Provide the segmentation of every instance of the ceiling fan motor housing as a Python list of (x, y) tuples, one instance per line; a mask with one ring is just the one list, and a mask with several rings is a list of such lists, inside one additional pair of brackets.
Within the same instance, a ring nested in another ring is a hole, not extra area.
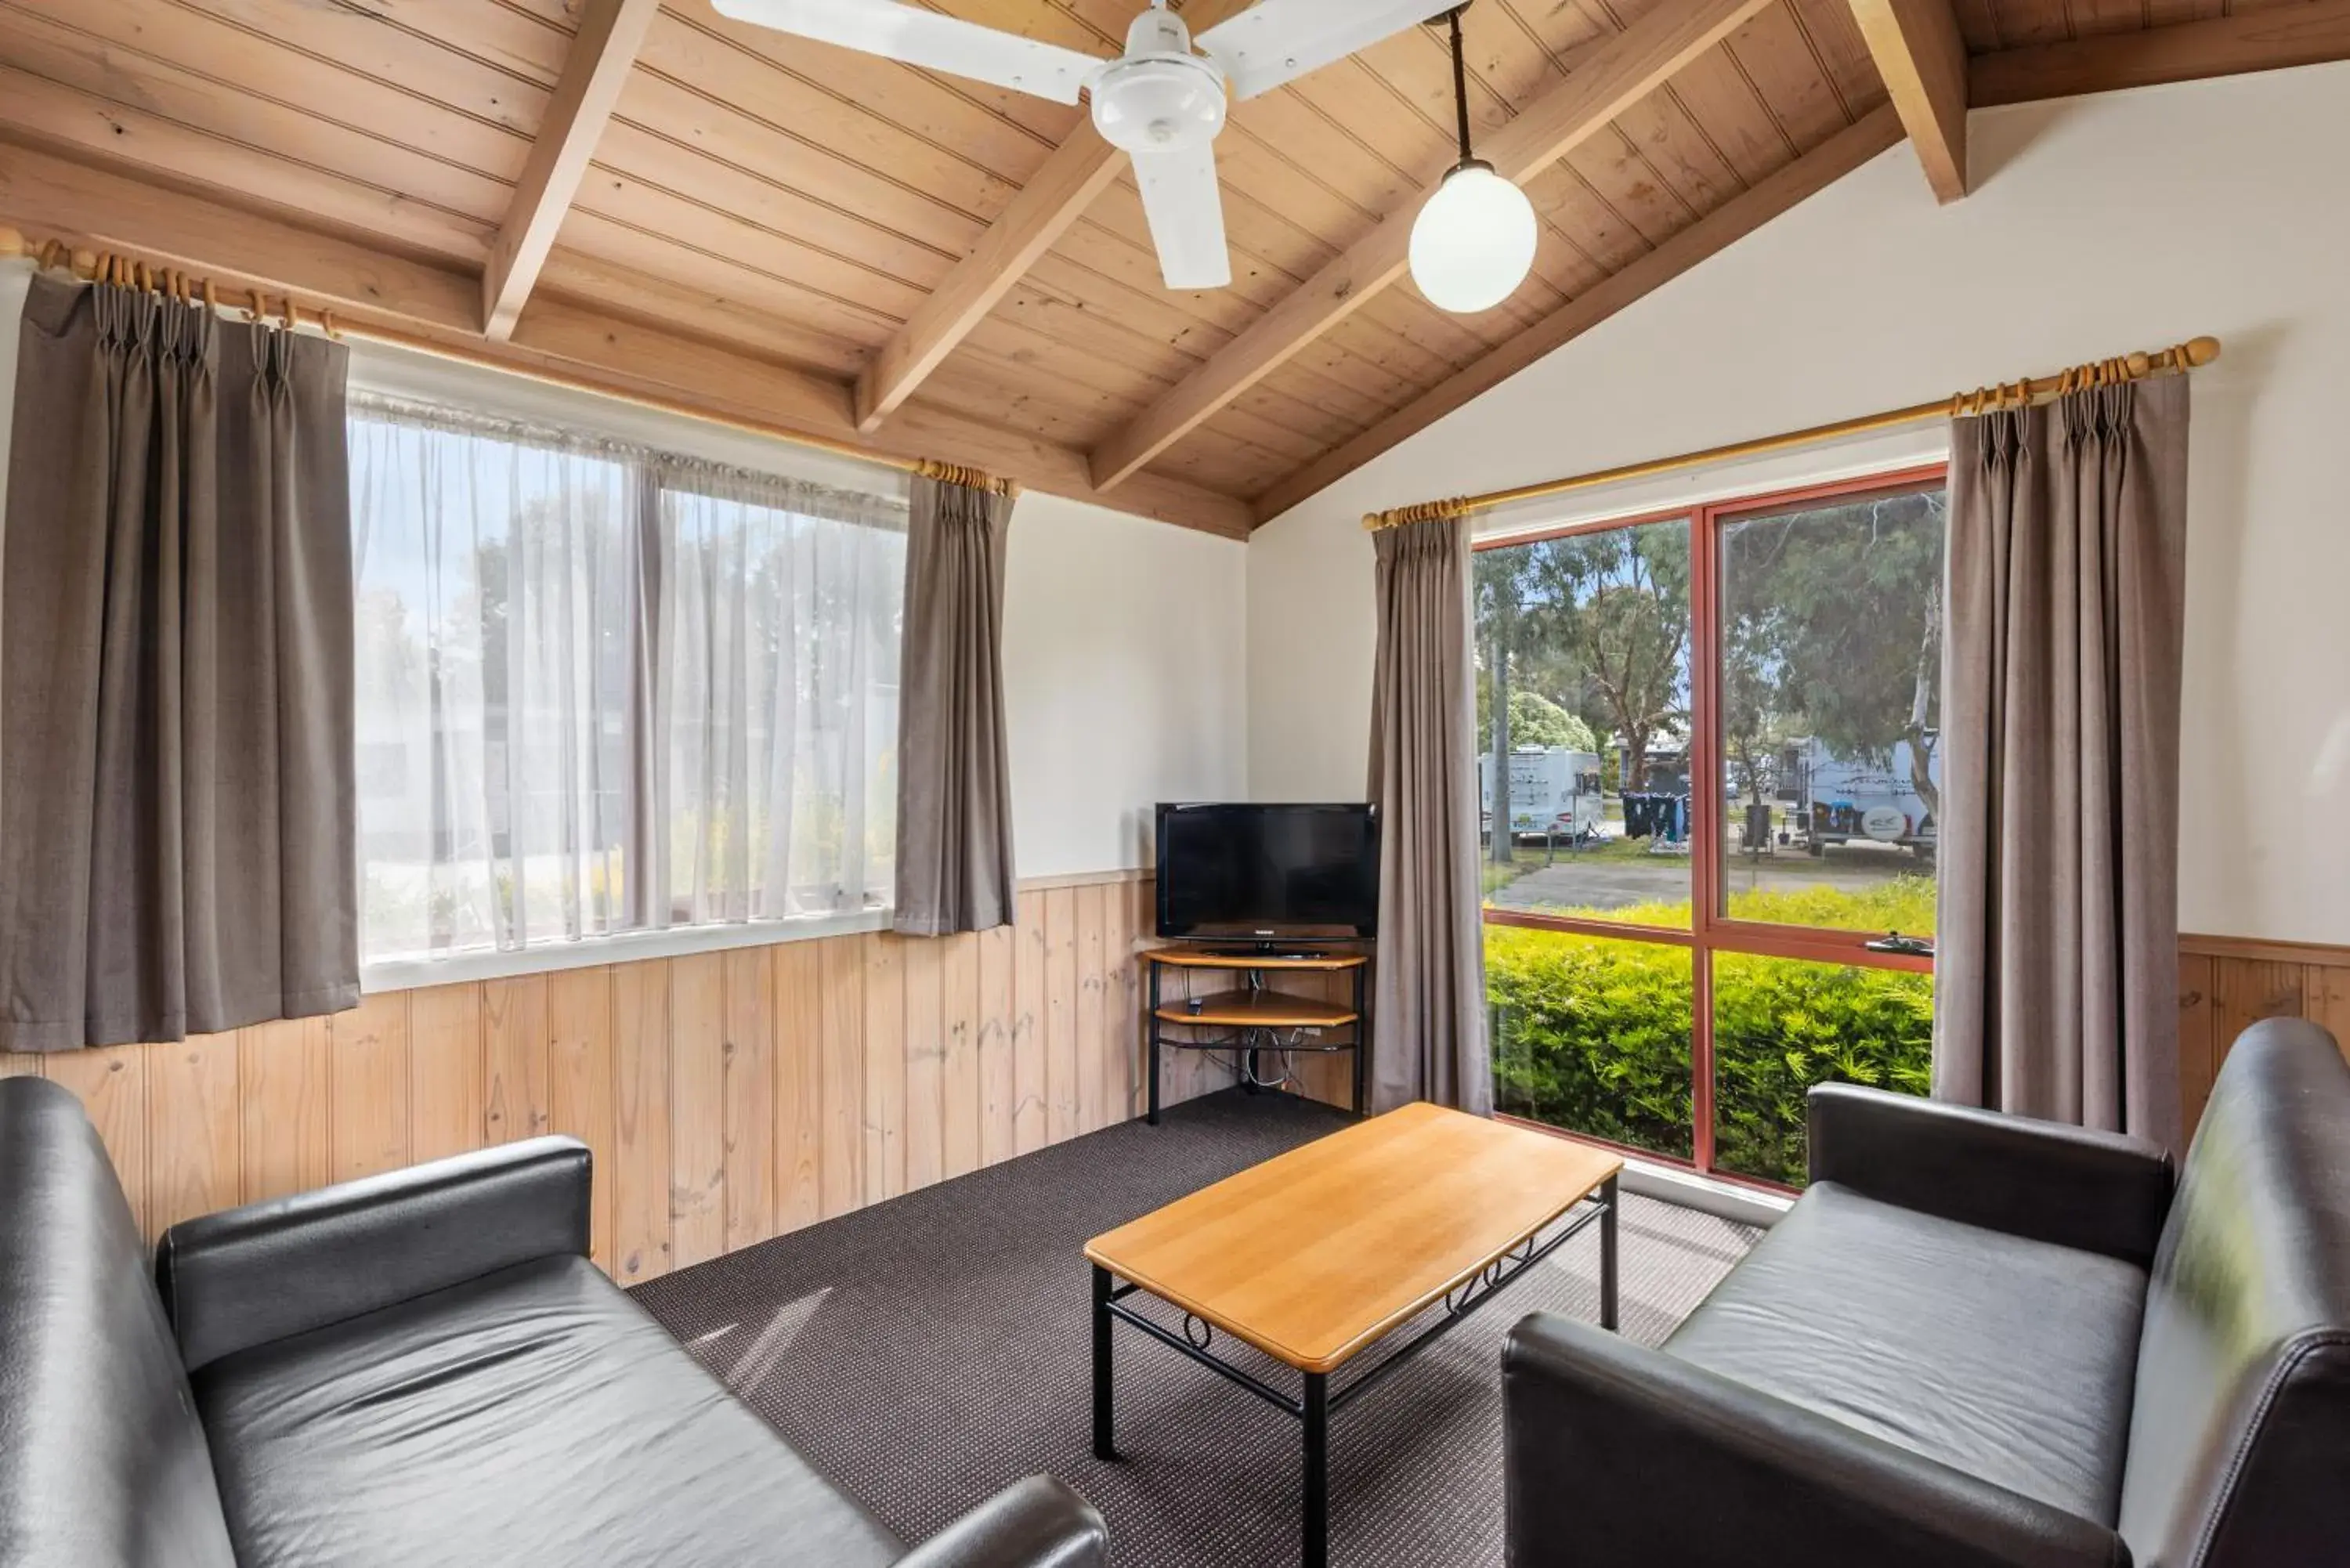
[(1096, 125), (1106, 140), (1129, 153), (1177, 150), (1207, 144), (1219, 134), (1226, 119), (1228, 102), (1225, 78), (1212, 61), (1192, 53), (1188, 31), (1178, 16), (1155, 5), (1137, 17), (1129, 30), (1125, 56), (1104, 66), (1092, 87), (1092, 111)]

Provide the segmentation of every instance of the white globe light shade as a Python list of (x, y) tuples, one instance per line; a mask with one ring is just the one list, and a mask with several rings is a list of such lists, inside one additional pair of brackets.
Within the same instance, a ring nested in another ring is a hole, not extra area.
[(1421, 209), (1414, 223), (1409, 248), (1409, 266), (1416, 284), (1430, 302), (1449, 313), (1468, 314), (1489, 310), (1509, 297), (1530, 274), (1537, 245), (1537, 219), (1529, 199), (1516, 185), (1483, 165), (1470, 165), (1452, 171)]

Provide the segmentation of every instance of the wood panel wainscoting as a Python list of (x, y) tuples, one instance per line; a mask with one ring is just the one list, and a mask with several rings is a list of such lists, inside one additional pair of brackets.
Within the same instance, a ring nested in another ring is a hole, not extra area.
[[(595, 1259), (623, 1283), (633, 1282), (1132, 1117), (1142, 1108), (1142, 950), (1153, 928), (1148, 876), (1120, 873), (1024, 885), (1015, 927), (939, 940), (853, 934), (369, 995), (354, 1012), (172, 1043), (0, 1057), (0, 1074), (42, 1074), (73, 1090), (91, 1111), (146, 1234), (193, 1215), (552, 1130), (578, 1136), (596, 1152)], [(2181, 937), (2181, 1078), (2190, 1131), (2229, 1047), (2244, 1028), (2267, 1016), (2309, 1016), (2350, 1044), (2350, 948), (2190, 935)], [(1194, 1052), (1168, 1052), (1163, 1066), (1168, 1104), (1227, 1085), (1231, 1075)], [(1297, 1064), (1304, 1092), (1343, 1106), (1350, 1090), (1342, 1063), (1307, 1057)]]
[[(1151, 881), (1132, 872), (1023, 884), (1016, 927), (939, 940), (860, 933), (372, 994), (350, 1012), (168, 1043), (0, 1057), (0, 1074), (42, 1074), (80, 1096), (106, 1141), (144, 1232), (208, 1211), (549, 1131), (577, 1135), (595, 1151), (595, 1260), (628, 1284), (1127, 1119), (1139, 1112), (1143, 980), (1136, 953), (1153, 930)], [(1230, 1082), (1218, 1066), (1186, 1054), (1167, 1065), (1166, 1097), (1186, 1099)]]
[(2236, 1037), (2253, 1023), (2272, 1017), (2305, 1017), (2329, 1030), (2350, 1056), (2350, 947), (2190, 934), (2180, 937), (2180, 1070), (2186, 1128), (2191, 1133), (2199, 1120), (2218, 1072)]

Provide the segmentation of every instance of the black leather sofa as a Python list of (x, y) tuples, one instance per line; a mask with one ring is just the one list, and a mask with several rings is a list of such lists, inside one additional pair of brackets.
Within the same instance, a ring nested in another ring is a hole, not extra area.
[(104, 1149), (73, 1096), (37, 1078), (0, 1080), (0, 1563), (9, 1568), (203, 1568), (660, 1565), (672, 1568), (1103, 1568), (1107, 1532), (1093, 1508), (1048, 1477), (1014, 1486), (911, 1552), (871, 1515), (827, 1483), (588, 1262), (588, 1152), (571, 1139), (543, 1138), (178, 1224), (150, 1263)]
[(2350, 1070), (2324, 1031), (2297, 1020), (2255, 1025), (2229, 1055), (2178, 1182), (2167, 1154), (2139, 1141), (1843, 1086), (1813, 1092), (1809, 1190), (1659, 1351), (1547, 1314), (1518, 1324), (1504, 1352), (1508, 1563), (1532, 1565), (1898, 1565), (1902, 1568), (2326, 1568), (2350, 1563)]

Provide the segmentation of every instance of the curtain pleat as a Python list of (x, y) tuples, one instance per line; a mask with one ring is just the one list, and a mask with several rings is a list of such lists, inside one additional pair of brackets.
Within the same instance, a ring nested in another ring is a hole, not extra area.
[(1013, 922), (1016, 909), (1006, 712), (1001, 662), (1006, 543), (1014, 497), (922, 475), (913, 482), (908, 546), (898, 753), (896, 930), (926, 937), (986, 929)]
[(1949, 602), (1934, 1086), (1940, 1098), (2178, 1143), (2181, 1120), (2178, 1062), (2177, 874), (2189, 397), (2184, 376), (2073, 393), (2051, 404), (1954, 421)]
[(9, 472), (0, 704), (0, 1048), (35, 1051), (172, 1038), (349, 1008), (359, 1001), (352, 809), (350, 504), (343, 439), (345, 349), (138, 291), (36, 277), (26, 302)]
[(1380, 895), (1373, 1002), (1372, 1111), (1380, 1112), (1422, 1099), (1482, 1115), (1493, 1108), (1484, 989), (1474, 740), (1474, 679), (1469, 630), (1470, 554), (1466, 522), (1446, 518), (1388, 527), (1376, 534), (1378, 631), (1368, 791), (1380, 814)]

